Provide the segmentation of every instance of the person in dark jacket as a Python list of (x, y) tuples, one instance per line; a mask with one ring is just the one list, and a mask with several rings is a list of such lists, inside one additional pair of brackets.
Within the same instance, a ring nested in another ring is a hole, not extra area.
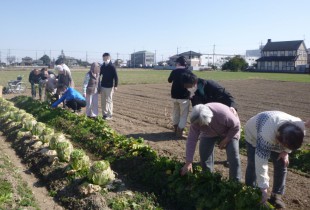
[(67, 107), (71, 108), (75, 112), (80, 112), (82, 107), (85, 107), (86, 105), (86, 101), (82, 94), (73, 88), (69, 87), (69, 89), (66, 85), (62, 85), (58, 87), (61, 94), (63, 92), (62, 97), (52, 104), (52, 108), (56, 108), (60, 103), (65, 102)]
[(190, 96), (190, 92), (184, 86), (182, 82), (183, 75), (187, 73), (191, 73), (191, 71), (187, 69), (187, 64), (186, 60), (184, 56), (181, 56), (177, 58), (176, 63), (176, 69), (172, 71), (168, 79), (168, 83), (172, 83), (171, 92), (171, 96), (173, 104), (173, 121), (174, 131), (177, 137), (182, 137), (183, 135), (183, 131), (186, 125), (189, 111), (189, 106), (190, 102), (189, 100)]
[(113, 111), (113, 97), (114, 91), (118, 90), (117, 89), (118, 83), (118, 77), (117, 72), (115, 67), (112, 63), (111, 61), (110, 54), (108, 53), (104, 53), (103, 55), (103, 59), (104, 63), (102, 65), (100, 69), (100, 73), (99, 80), (102, 74), (101, 83), (99, 81), (99, 85), (98, 90), (101, 94), (101, 103), (103, 119), (110, 120), (112, 119)]
[(31, 71), (29, 75), (29, 81), (31, 84), (31, 90), (32, 98), (35, 99), (36, 97), (36, 88), (40, 89), (39, 90), (39, 96), (41, 101), (42, 97), (42, 89), (40, 85), (39, 84), (41, 80), (41, 75), (39, 70), (37, 69), (35, 69)]
[(184, 88), (188, 89), (191, 94), (190, 98), (193, 107), (198, 104), (204, 104), (214, 102), (216, 102), (224, 104), (231, 108), (232, 112), (237, 115), (236, 109), (237, 111), (237, 105), (232, 95), (223, 87), (216, 82), (212, 80), (206, 80), (199, 78), (194, 74), (190, 72), (191, 73), (185, 74), (184, 73), (182, 80)]

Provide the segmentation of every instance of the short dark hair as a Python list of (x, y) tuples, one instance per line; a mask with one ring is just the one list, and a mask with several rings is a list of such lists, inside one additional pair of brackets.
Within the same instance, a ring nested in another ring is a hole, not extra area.
[(182, 66), (188, 67), (186, 66), (188, 65), (185, 57), (184, 56), (180, 56), (174, 61), (177, 63), (181, 65)]
[(101, 56), (105, 57), (106, 56), (110, 56), (110, 54), (109, 53), (105, 53)]
[(186, 73), (182, 75), (182, 83), (185, 84), (195, 84), (197, 82), (197, 78), (198, 79), (196, 75), (192, 73)]
[(288, 123), (285, 123), (278, 128), (279, 136), (278, 135), (278, 140), (288, 148), (291, 150), (296, 150), (301, 147), (302, 143), (303, 143), (304, 133), (302, 129), (296, 125), (290, 122), (286, 122)]
[(64, 59), (62, 58), (60, 58), (56, 60), (55, 63), (57, 65), (65, 64), (64, 63)]
[(60, 84), (61, 85), (58, 85), (57, 89), (59, 90), (57, 91), (63, 90), (68, 88), (68, 86), (64, 84)]

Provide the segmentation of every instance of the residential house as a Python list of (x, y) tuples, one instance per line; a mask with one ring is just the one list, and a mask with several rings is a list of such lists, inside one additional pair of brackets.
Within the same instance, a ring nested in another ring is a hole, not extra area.
[(130, 66), (135, 67), (151, 67), (155, 65), (155, 53), (147, 51), (139, 51), (131, 54)]
[(306, 72), (306, 66), (308, 62), (307, 57), (307, 49), (303, 40), (292, 41), (288, 41), (272, 42), (271, 39), (268, 39), (267, 44), (263, 48), (261, 54), (261, 58), (257, 59), (257, 71), (280, 72)]
[(186, 52), (176, 55), (171, 56), (169, 59), (168, 63), (170, 66), (174, 66), (175, 64), (175, 60), (180, 56), (184, 56), (187, 61), (189, 66), (193, 67), (197, 67), (201, 65), (200, 58), (202, 54), (201, 54), (193, 51), (190, 51)]
[(200, 58), (200, 65), (203, 67), (212, 68), (212, 66), (216, 67), (220, 69), (224, 63), (228, 61), (230, 58), (234, 57), (234, 55), (218, 54), (202, 54)]
[(27, 56), (23, 58), (22, 59), (21, 65), (24, 66), (31, 66), (33, 62), (33, 59), (30, 57)]

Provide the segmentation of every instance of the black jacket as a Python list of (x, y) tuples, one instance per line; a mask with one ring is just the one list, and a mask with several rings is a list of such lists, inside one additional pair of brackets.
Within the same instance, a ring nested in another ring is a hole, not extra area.
[(212, 80), (205, 80), (198, 78), (197, 86), (197, 90), (195, 92), (194, 96), (191, 98), (192, 106), (194, 106), (198, 104), (204, 104), (212, 102), (216, 102), (221, 103), (234, 108), (237, 110), (237, 106), (232, 96), (229, 92), (225, 90), (225, 88), (220, 85), (216, 82)]
[(29, 75), (29, 81), (32, 85), (32, 83), (36, 84), (40, 84), (39, 83), (41, 79), (41, 74), (40, 73), (37, 75), (34, 74), (34, 71), (31, 71)]
[(103, 63), (100, 69), (100, 76), (102, 75), (101, 83), (101, 87), (110, 88), (119, 86), (118, 85), (118, 77), (116, 69), (112, 63), (111, 61), (110, 63), (106, 65), (107, 64)]
[(170, 83), (172, 82), (171, 93), (171, 97), (175, 99), (189, 99), (190, 96), (190, 92), (185, 88), (183, 83), (182, 80), (183, 75), (187, 73), (191, 73), (191, 71), (185, 68), (186, 69), (181, 68), (173, 70), (170, 75), (168, 79), (169, 84)]

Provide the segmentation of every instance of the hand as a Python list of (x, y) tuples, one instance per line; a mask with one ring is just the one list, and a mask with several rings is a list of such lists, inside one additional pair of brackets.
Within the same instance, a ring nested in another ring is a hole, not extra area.
[(114, 91), (117, 91), (117, 87), (114, 87)]
[(187, 162), (182, 168), (180, 173), (181, 173), (182, 176), (188, 173), (188, 172), (192, 172), (192, 163)]
[(266, 202), (268, 198), (266, 197), (268, 197), (267, 193), (267, 189), (265, 189), (261, 188), (260, 191), (261, 189), (262, 197), (261, 204), (264, 204), (262, 205), (266, 204)]
[(234, 107), (230, 107), (230, 109), (235, 116), (238, 116), (238, 114)]
[(221, 149), (225, 149), (228, 143), (229, 143), (229, 139), (227, 138), (223, 139), (219, 144), (219, 148)]
[(83, 93), (83, 97), (86, 98), (86, 93)]
[(289, 157), (287, 152), (284, 151), (280, 153), (277, 160), (283, 159), (285, 166), (286, 168), (289, 164)]

